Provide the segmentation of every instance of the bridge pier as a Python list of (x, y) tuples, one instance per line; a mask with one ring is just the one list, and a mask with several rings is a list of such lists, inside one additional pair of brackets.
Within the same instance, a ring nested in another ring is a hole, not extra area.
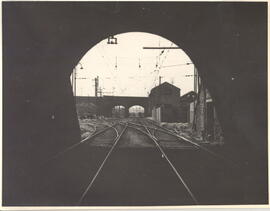
[(125, 107), (125, 118), (129, 117), (129, 107)]

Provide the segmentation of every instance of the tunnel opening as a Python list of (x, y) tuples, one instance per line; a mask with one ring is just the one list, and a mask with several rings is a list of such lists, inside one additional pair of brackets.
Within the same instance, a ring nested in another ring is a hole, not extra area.
[(125, 117), (126, 113), (126, 108), (124, 106), (120, 105), (117, 105), (113, 107), (112, 110), (112, 117), (115, 118), (125, 118), (126, 116)]
[(131, 106), (129, 109), (129, 117), (144, 117), (144, 113), (145, 111), (144, 107), (143, 107), (139, 105), (133, 105), (135, 106)]
[[(213, 100), (208, 90), (200, 77), (199, 72), (195, 65), (188, 55), (177, 45), (171, 41), (161, 36), (154, 34), (142, 32), (128, 32), (109, 36), (92, 47), (82, 58), (73, 70), (71, 77), (71, 81), (77, 109), (78, 119), (105, 118), (117, 117), (122, 118), (136, 115), (140, 115), (155, 121), (166, 124), (169, 127), (173, 127), (177, 124), (177, 128), (186, 132), (191, 131), (194, 138), (208, 142), (212, 142), (223, 144), (224, 139), (220, 123), (218, 119)], [(137, 114), (127, 109), (131, 103), (140, 105), (144, 104), (144, 111)], [(112, 104), (122, 105), (120, 113), (115, 106), (111, 112)], [(208, 106), (207, 101), (212, 101), (213, 108)]]

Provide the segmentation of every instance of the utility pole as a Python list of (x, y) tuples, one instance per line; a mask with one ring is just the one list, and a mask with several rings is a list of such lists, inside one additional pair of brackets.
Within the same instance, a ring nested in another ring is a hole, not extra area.
[(161, 79), (164, 77), (160, 76), (159, 76), (159, 85), (161, 85)]
[(75, 103), (76, 101), (76, 66), (73, 70), (72, 79), (73, 93), (74, 91)]
[[(76, 84), (77, 75), (76, 70), (77, 72), (76, 65), (73, 70), (72, 77), (72, 87), (74, 87), (74, 95), (76, 99), (76, 87), (77, 89)], [(79, 61), (80, 69), (84, 69), (81, 63)], [(83, 79), (85, 79), (84, 77)]]
[(95, 97), (98, 97), (98, 93), (99, 81), (99, 76), (98, 76), (94, 79), (95, 81)]
[(72, 86), (72, 90), (74, 96), (74, 79), (75, 73), (74, 75), (74, 70), (73, 68), (72, 75), (72, 79), (71, 77), (72, 80), (71, 82)]
[(103, 92), (102, 89), (103, 88), (98, 88), (98, 96), (101, 97), (102, 97)]
[(198, 78), (199, 78), (197, 69), (196, 68), (194, 64), (194, 92), (197, 93), (198, 91)]
[(196, 75), (196, 69), (194, 64), (194, 92), (197, 93), (197, 75), (196, 77), (197, 73)]
[(97, 107), (96, 113), (98, 117), (100, 113), (99, 107), (99, 104), (100, 102), (98, 98), (98, 94), (99, 80), (99, 76), (98, 76), (94, 78), (94, 81), (95, 85), (94, 83), (95, 89), (95, 99)]

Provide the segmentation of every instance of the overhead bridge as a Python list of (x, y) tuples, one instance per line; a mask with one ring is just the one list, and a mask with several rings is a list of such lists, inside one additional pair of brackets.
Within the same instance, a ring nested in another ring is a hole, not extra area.
[(76, 97), (76, 100), (80, 102), (91, 103), (96, 105), (97, 107), (97, 112), (100, 116), (101, 115), (108, 117), (112, 117), (112, 109), (116, 106), (124, 106), (125, 108), (125, 116), (128, 117), (129, 112), (129, 108), (136, 105), (141, 106), (144, 108), (145, 114), (146, 116), (150, 115), (150, 113), (149, 102), (148, 97), (125, 96), (105, 96), (101, 97)]

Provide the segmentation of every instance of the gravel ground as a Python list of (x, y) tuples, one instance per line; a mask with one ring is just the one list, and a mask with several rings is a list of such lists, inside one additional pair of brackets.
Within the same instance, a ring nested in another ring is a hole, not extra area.
[(112, 118), (104, 119), (105, 118), (99, 119), (90, 119), (86, 118), (84, 119), (79, 119), (80, 128), (81, 132), (81, 138), (83, 139), (89, 136), (95, 132), (95, 130), (100, 129), (98, 128), (103, 128), (107, 125), (112, 125), (117, 120)]

